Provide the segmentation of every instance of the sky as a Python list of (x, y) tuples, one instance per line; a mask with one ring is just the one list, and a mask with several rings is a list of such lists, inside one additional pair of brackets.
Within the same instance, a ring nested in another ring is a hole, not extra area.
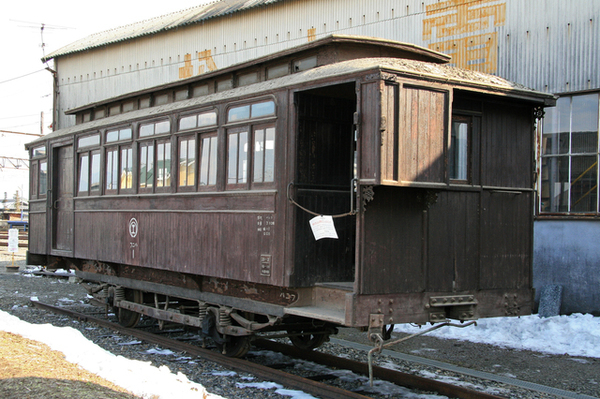
[[(172, 0), (166, 1), (116, 0), (106, 0), (94, 3), (87, 3), (76, 0), (59, 0), (51, 1), (30, 0), (26, 1), (0, 1), (0, 78), (0, 131), (39, 134), (43, 128), (43, 134), (51, 133), (52, 97), (52, 79), (41, 60), (43, 56), (77, 40), (96, 33), (211, 2), (207, 0)], [(18, 189), (21, 195), (28, 199), (28, 169), (22, 167), (16, 169), (0, 168), (0, 201), (5, 197), (12, 199)], [(0, 157), (27, 159), (28, 155), (23, 145), (37, 137), (0, 132)], [(44, 27), (42, 36), (42, 23)], [(52, 67), (51, 61), (48, 66)]]

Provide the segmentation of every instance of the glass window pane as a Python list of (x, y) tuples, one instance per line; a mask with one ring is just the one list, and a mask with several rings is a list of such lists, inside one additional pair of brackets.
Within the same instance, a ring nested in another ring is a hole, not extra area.
[(195, 128), (197, 125), (197, 115), (191, 115), (193, 116), (189, 116), (181, 118), (179, 122), (179, 130), (183, 130)]
[(229, 135), (228, 140), (228, 184), (237, 184), (237, 180), (238, 150), (238, 134), (234, 133)]
[(209, 157), (210, 161), (208, 171), (209, 171), (208, 176), (208, 185), (215, 185), (217, 176), (217, 136), (212, 136), (210, 139), (210, 153)]
[(203, 113), (198, 115), (198, 125), (199, 127), (216, 125), (217, 123), (217, 116), (216, 112), (212, 111), (211, 112)]
[(46, 148), (45, 146), (41, 146), (33, 149), (33, 157), (45, 156), (46, 154)]
[(47, 161), (40, 161), (39, 166), (39, 190), (38, 192), (40, 196), (45, 196), (47, 192)]
[(108, 131), (106, 134), (106, 142), (114, 142), (119, 140), (119, 134), (118, 130), (111, 130), (113, 131)]
[(91, 166), (90, 183), (90, 191), (100, 191), (100, 153), (93, 153), (92, 156)]
[(118, 154), (116, 149), (112, 150), (108, 150), (106, 156), (106, 190), (116, 190), (118, 187), (117, 179), (118, 173)]
[(544, 135), (543, 150), (543, 155), (561, 154), (565, 154), (569, 152), (570, 113), (570, 97), (560, 97), (557, 101), (556, 107), (548, 108), (545, 111), (543, 130)]
[(571, 154), (586, 153), (598, 153), (598, 93), (593, 94), (574, 96), (572, 102), (572, 115), (571, 130), (572, 134), (571, 139)]
[(139, 136), (142, 137), (144, 137), (154, 135), (154, 124), (148, 124), (144, 125), (141, 125), (140, 128)]
[(119, 132), (119, 139), (122, 140), (131, 139), (132, 137), (132, 129), (130, 128), (124, 128), (126, 129), (121, 129)]
[(82, 154), (80, 157), (79, 180), (78, 192), (87, 192), (89, 188), (89, 158), (88, 154)]
[(229, 109), (228, 114), (228, 122), (231, 122), (240, 120), (249, 119), (250, 117), (250, 107), (251, 106), (247, 105), (246, 106), (236, 107)]
[(270, 101), (261, 103), (253, 104), (252, 103), (251, 116), (253, 118), (255, 118), (269, 115), (273, 115), (275, 112), (275, 105), (273, 101)]
[(274, 127), (266, 129), (265, 148), (265, 156), (264, 179), (265, 182), (274, 182), (274, 173), (275, 167), (274, 163), (275, 147), (275, 129)]
[(254, 154), (254, 165), (253, 182), (263, 182), (264, 153), (264, 130), (260, 129), (255, 131)]
[(96, 135), (79, 138), (78, 143), (78, 147), (81, 148), (85, 147), (96, 146), (100, 144), (100, 135), (98, 134)]
[(187, 186), (188, 164), (187, 160), (188, 156), (187, 146), (188, 144), (188, 140), (181, 140), (179, 150), (179, 181), (178, 186)]
[(237, 183), (246, 183), (247, 179), (246, 177), (247, 175), (248, 153), (248, 132), (240, 132), (239, 135), (239, 151), (238, 170)]
[(132, 169), (132, 148), (121, 148), (121, 160), (120, 183), (120, 189), (128, 189), (133, 187), (132, 182), (133, 177), (132, 174), (133, 170)]
[(155, 134), (159, 134), (166, 133), (170, 132), (170, 121), (165, 121), (156, 123), (155, 130)]
[(208, 137), (202, 139), (201, 157), (200, 170), (200, 179), (199, 183), (201, 186), (205, 186), (209, 184), (209, 170), (210, 160), (209, 156), (210, 152), (210, 138)]
[(597, 193), (598, 171), (598, 159), (596, 155), (593, 156), (575, 156), (571, 157), (571, 212), (597, 212)]
[(542, 204), (541, 208), (543, 212), (568, 212), (569, 174), (569, 156), (556, 156), (543, 158), (542, 169), (543, 169), (542, 190), (541, 196), (542, 198)]
[(317, 58), (316, 56), (312, 56), (304, 59), (295, 61), (293, 65), (293, 68), (295, 72), (303, 71), (317, 66)]
[(140, 157), (140, 175), (139, 184), (140, 188), (152, 188), (154, 179), (154, 148), (153, 144), (149, 144), (141, 146)]
[(283, 76), (287, 75), (289, 72), (289, 68), (288, 64), (280, 64), (282, 65), (278, 65), (271, 67), (270, 66), (267, 70), (267, 79), (272, 79)]
[(452, 124), (451, 141), (449, 157), (449, 173), (450, 179), (457, 180), (467, 180), (467, 175), (468, 159), (467, 155), (468, 145), (468, 125), (466, 122), (458, 121), (453, 121)]
[(164, 146), (164, 156), (163, 179), (164, 187), (169, 187), (171, 184), (171, 144), (170, 142), (166, 142)]

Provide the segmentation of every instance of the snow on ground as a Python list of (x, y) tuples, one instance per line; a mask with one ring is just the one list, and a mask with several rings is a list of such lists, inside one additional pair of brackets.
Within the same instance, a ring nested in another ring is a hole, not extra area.
[[(27, 323), (5, 312), (0, 311), (0, 330), (14, 333), (30, 339), (45, 343), (51, 348), (64, 353), (66, 359), (142, 397), (171, 398), (196, 398), (207, 390), (201, 385), (190, 381), (182, 373), (174, 374), (165, 366), (157, 368), (146, 362), (131, 360), (111, 354), (88, 340), (78, 331), (69, 327), (55, 327), (49, 324), (35, 325)], [(476, 326), (470, 326), (463, 329), (444, 327), (428, 334), (440, 338), (466, 340), (505, 347), (556, 354), (568, 354), (572, 356), (600, 357), (600, 318), (589, 315), (576, 314), (569, 316), (560, 316), (548, 318), (540, 318), (536, 315), (513, 318), (496, 318), (479, 320)], [(274, 389), (279, 395), (296, 399), (309, 399), (313, 397), (303, 392), (285, 389), (280, 385), (270, 382), (256, 382), (249, 379), (248, 382), (239, 382), (235, 385), (241, 389), (252, 387), (262, 389)], [(374, 391), (386, 392), (393, 396), (401, 394), (411, 398), (439, 398), (439, 396), (410, 394), (408, 390), (382, 381), (375, 381)], [(368, 378), (343, 370), (335, 370), (334, 372), (341, 378), (347, 378), (354, 381), (360, 380), (364, 387), (368, 388)], [(298, 367), (323, 373), (325, 369), (318, 365), (307, 362), (294, 360)], [(421, 331), (418, 327), (407, 325), (397, 325), (394, 331), (413, 333)], [(235, 372), (222, 373), (215, 371), (213, 375), (236, 376)], [(206, 398), (217, 399), (222, 397), (206, 393)], [(275, 358), (280, 354), (273, 353), (268, 355)], [(139, 343), (137, 340), (123, 345)], [(163, 354), (173, 353), (166, 349)]]
[[(463, 328), (443, 327), (426, 335), (446, 339), (455, 339), (488, 344), (522, 350), (529, 350), (552, 354), (600, 358), (600, 317), (594, 317), (588, 314), (575, 314), (568, 316), (560, 316), (544, 318), (535, 315), (512, 318), (508, 317), (483, 319), (477, 321), (477, 326), (470, 326)], [(394, 327), (394, 332), (416, 333), (421, 331), (418, 326), (406, 324)]]

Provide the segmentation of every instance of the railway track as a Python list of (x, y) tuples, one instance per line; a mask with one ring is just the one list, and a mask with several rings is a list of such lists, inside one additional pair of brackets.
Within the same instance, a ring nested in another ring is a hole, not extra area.
[[(278, 383), (287, 387), (303, 391), (317, 397), (334, 399), (349, 398), (364, 399), (369, 397), (311, 379), (305, 378), (270, 367), (261, 365), (247, 360), (227, 357), (217, 352), (138, 329), (126, 328), (108, 320), (39, 302), (34, 300), (32, 304), (37, 308), (60, 314), (83, 321), (97, 324), (162, 347), (187, 353), (221, 365), (232, 370), (250, 373), (261, 379)], [(393, 383), (407, 388), (439, 393), (448, 397), (466, 399), (499, 399), (500, 397), (445, 383), (385, 368), (374, 366), (373, 371), (375, 378)], [(358, 374), (368, 375), (368, 364), (338, 357), (316, 351), (304, 351), (291, 346), (268, 340), (256, 339), (253, 344), (260, 348), (281, 353), (290, 357), (310, 361), (330, 368), (349, 370)]]

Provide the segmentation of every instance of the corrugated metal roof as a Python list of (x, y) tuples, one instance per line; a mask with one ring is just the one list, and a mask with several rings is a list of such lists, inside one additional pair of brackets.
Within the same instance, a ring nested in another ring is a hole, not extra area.
[(280, 2), (285, 0), (221, 0), (147, 20), (142, 21), (110, 30), (94, 34), (74, 42), (57, 50), (42, 58), (44, 62), (51, 59), (131, 39), (170, 30), (189, 25), (262, 6)]
[(59, 130), (27, 144), (27, 149), (50, 138), (54, 138), (95, 129), (110, 125), (123, 123), (135, 119), (148, 118), (209, 104), (216, 101), (241, 98), (252, 95), (256, 96), (286, 87), (312, 82), (316, 82), (333, 77), (341, 77), (367, 71), (380, 70), (392, 71), (406, 76), (439, 81), (486, 92), (498, 92), (508, 96), (524, 98), (542, 103), (553, 103), (554, 97), (550, 94), (533, 90), (521, 85), (496, 76), (455, 67), (444, 64), (436, 64), (412, 60), (388, 58), (366, 58), (340, 62), (319, 67), (290, 75), (208, 95), (134, 111), (73, 126)]

